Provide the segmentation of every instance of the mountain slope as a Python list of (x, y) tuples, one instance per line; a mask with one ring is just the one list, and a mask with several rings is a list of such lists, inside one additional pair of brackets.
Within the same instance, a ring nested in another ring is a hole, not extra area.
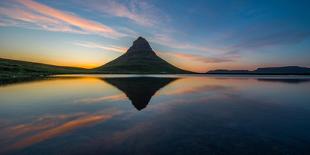
[(71, 67), (57, 66), (39, 63), (22, 61), (18, 60), (15, 60), (0, 58), (0, 79), (7, 78), (24, 77), (28, 77), (42, 75), (61, 74), (80, 73), (84, 73), (89, 72), (88, 70), (81, 68)]
[(178, 68), (170, 64), (158, 56), (156, 54), (152, 49), (149, 44), (144, 38), (140, 37), (138, 39), (134, 41), (132, 46), (130, 47), (126, 53), (106, 64), (95, 69), (99, 72), (114, 73), (191, 73), (188, 71), (186, 71)]

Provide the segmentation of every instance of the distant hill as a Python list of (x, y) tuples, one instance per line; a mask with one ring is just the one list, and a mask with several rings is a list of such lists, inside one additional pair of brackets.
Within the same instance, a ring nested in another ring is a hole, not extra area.
[(221, 69), (217, 70), (213, 70), (206, 73), (213, 74), (247, 74), (251, 72), (252, 71), (246, 70), (230, 70)]
[(99, 72), (112, 73), (166, 73), (191, 73), (191, 72), (183, 70), (172, 65), (158, 56), (156, 54), (152, 49), (148, 42), (144, 38), (140, 37), (138, 39), (134, 41), (132, 46), (128, 49), (126, 53), (106, 64), (95, 69)]
[(273, 67), (257, 68), (257, 69), (252, 71), (246, 70), (222, 70), (224, 69), (217, 70), (213, 70), (206, 73), (209, 74), (244, 74), (269, 75), (310, 75), (310, 68), (305, 67), (293, 66), (286, 66), (282, 67)]
[(12, 78), (33, 77), (31, 76), (42, 76), (54, 74), (61, 74), (82, 73), (86, 73), (90, 72), (89, 70), (81, 68), (71, 67), (57, 66), (39, 63), (22, 61), (18, 60), (15, 60), (0, 58), (0, 77), (1, 79)]

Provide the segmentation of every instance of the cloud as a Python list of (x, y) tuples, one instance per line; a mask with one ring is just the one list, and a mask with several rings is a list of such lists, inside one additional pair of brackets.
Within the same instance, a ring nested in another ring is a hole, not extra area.
[[(161, 21), (167, 19), (168, 17), (164, 15), (161, 11), (149, 3), (145, 1), (139, 1), (131, 0), (126, 5), (124, 0), (122, 3), (118, 1), (91, 1), (85, 5), (87, 6), (93, 10), (99, 11), (99, 12), (107, 14), (111, 16), (123, 18), (127, 19), (136, 23), (143, 26), (150, 27), (157, 25), (160, 18)], [(84, 2), (82, 6), (85, 6)]]
[(28, 10), (25, 10), (17, 8), (6, 8), (0, 7), (0, 13), (2, 16), (6, 16), (8, 18), (1, 19), (3, 26), (15, 26), (29, 28), (37, 28), (49, 31), (67, 32), (80, 33), (86, 33), (80, 30), (74, 29), (68, 25), (58, 20), (49, 17), (34, 13)]
[(231, 35), (222, 41), (228, 41), (235, 40), (232, 44), (226, 47), (227, 54), (239, 55), (243, 52), (260, 52), (264, 48), (268, 48), (299, 44), (310, 37), (310, 31), (300, 28), (290, 26), (286, 25), (272, 24), (267, 24), (263, 25), (257, 25), (250, 28), (245, 28), (241, 31), (237, 31), (229, 34)]
[(192, 54), (188, 54), (173, 52), (161, 52), (161, 54), (166, 55), (174, 57), (172, 58), (183, 59), (188, 60), (193, 62), (208, 63), (218, 63), (229, 62), (234, 61), (230, 58), (228, 58), (223, 56), (223, 58), (215, 57), (209, 57), (198, 55)]
[(306, 39), (306, 38), (310, 37), (310, 30), (309, 32), (291, 31), (281, 31), (283, 32), (278, 32), (272, 33), (265, 35), (256, 36), (242, 40), (242, 42), (234, 46), (234, 48), (243, 49), (249, 49), (266, 47), (270, 46), (281, 45), (294, 44), (299, 43)]
[(160, 34), (153, 34), (155, 35), (151, 38), (152, 42), (154, 42), (171, 48), (180, 49), (185, 49), (190, 50), (201, 51), (211, 53), (218, 53), (223, 51), (221, 49), (211, 48), (205, 46), (195, 45), (197, 44), (192, 44), (188, 42), (180, 42), (175, 39), (168, 34), (158, 33)]
[(111, 51), (119, 53), (125, 53), (127, 49), (126, 47), (123, 47), (111, 45), (109, 46), (100, 44), (93, 42), (75, 42), (72, 44), (83, 47), (88, 48), (102, 49), (104, 50)]
[[(171, 48), (182, 49), (195, 50), (199, 51), (216, 52), (220, 50), (218, 49), (210, 48), (189, 43), (190, 42), (180, 42), (175, 39), (170, 34), (169, 28), (170, 26), (166, 24), (170, 19), (167, 15), (151, 4), (144, 1), (140, 1), (130, 0), (127, 6), (124, 2), (112, 1), (91, 1), (85, 5), (93, 10), (116, 17), (126, 18), (142, 26), (151, 27), (151, 30), (149, 30), (150, 36), (151, 34), (150, 40), (155, 43), (166, 46)], [(138, 33), (131, 30), (127, 33), (133, 36), (138, 36)], [(164, 27), (164, 33), (162, 27)]]
[(14, 21), (14, 26), (23, 26), (27, 28), (30, 28), (34, 26), (41, 29), (49, 31), (53, 31), (68, 32), (86, 34), (92, 34), (101, 35), (105, 37), (113, 38), (117, 38), (122, 37), (127, 35), (122, 33), (121, 33), (110, 27), (101, 23), (83, 18), (73, 14), (69, 12), (59, 10), (37, 2), (30, 0), (17, 0), (12, 2), (10, 6), (5, 8), (0, 6), (0, 16), (4, 19), (1, 19), (2, 22), (9, 21)]
[(174, 65), (186, 70), (194, 71), (195, 72), (199, 72), (203, 73), (210, 69), (211, 66), (218, 65), (228, 64), (234, 62), (235, 62), (238, 57), (227, 55), (216, 55), (208, 56), (192, 54), (182, 53), (171, 51), (165, 51), (161, 52), (157, 52), (160, 56)]

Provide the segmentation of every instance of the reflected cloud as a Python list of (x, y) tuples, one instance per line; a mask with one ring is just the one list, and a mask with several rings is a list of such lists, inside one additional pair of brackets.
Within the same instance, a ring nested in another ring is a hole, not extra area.
[[(22, 139), (15, 143), (9, 147), (8, 146), (8, 150), (13, 149), (18, 149), (22, 148), (47, 140), (74, 130), (75, 129), (83, 127), (90, 125), (108, 120), (112, 118), (113, 116), (118, 114), (119, 112), (114, 111), (114, 112), (107, 113), (103, 114), (95, 114), (87, 115), (79, 117), (76, 119), (68, 121), (62, 124), (55, 127), (50, 128), (46, 130), (44, 130), (35, 134)], [(44, 126), (38, 126), (36, 127), (30, 127), (33, 129), (37, 129)]]
[[(256, 144), (268, 141), (265, 146), (273, 146), (275, 139), (283, 139), (283, 134), (275, 135), (274, 132), (284, 127), (297, 127), (289, 131), (294, 134), (308, 131), (305, 122), (308, 118), (307, 102), (309, 98), (307, 94), (309, 88), (307, 84), (298, 86), (279, 83), (259, 82), (260, 78), (269, 80), (271, 77), (214, 77), (197, 75), (193, 76), (182, 75), (180, 79), (174, 75), (157, 75), (142, 77), (135, 75), (92, 75), (87, 75), (83, 78), (74, 78), (70, 74), (67, 81), (63, 79), (35, 82), (28, 86), (21, 84), (19, 88), (15, 88), (10, 98), (3, 92), (9, 92), (9, 87), (2, 88), (1, 99), (13, 100), (19, 90), (18, 95), (21, 99), (15, 102), (11, 102), (1, 106), (0, 133), (0, 153), (28, 154), (33, 152), (43, 154), (51, 153), (56, 154), (134, 154), (138, 150), (140, 154), (145, 154), (154, 149), (156, 154), (166, 154), (167, 148), (178, 146), (186, 149), (189, 145), (199, 152), (200, 146), (209, 145), (210, 136), (212, 142), (216, 141), (215, 151), (220, 147), (230, 148), (233, 144), (243, 149), (234, 141), (238, 140), (244, 144), (251, 142)], [(274, 130), (264, 132), (265, 136), (261, 137), (262, 133), (261, 128), (270, 128), (271, 121), (276, 122)], [(128, 98), (139, 111), (147, 106), (149, 107), (142, 112), (138, 112), (128, 102), (119, 102)], [(303, 134), (296, 138), (301, 141), (296, 146), (303, 144), (307, 137)], [(42, 100), (35, 102), (33, 98), (42, 96), (47, 95)], [(88, 104), (111, 100), (110, 104)], [(20, 95), (31, 94), (36, 96), (29, 98), (24, 98)], [(245, 131), (251, 131), (250, 135), (251, 139), (246, 135), (242, 137)], [(76, 100), (87, 104), (70, 104)], [(177, 141), (181, 137), (185, 137), (183, 142)], [(48, 90), (56, 89), (45, 93), (44, 89)], [(154, 95), (152, 104), (148, 104)], [(126, 107), (120, 104), (128, 103)], [(32, 92), (33, 88), (39, 91)]]
[(228, 88), (228, 87), (216, 85), (203, 85), (203, 86), (189, 87), (186, 88), (186, 87), (179, 89), (172, 90), (163, 92), (162, 94), (167, 95), (182, 95), (186, 94), (201, 93), (206, 93), (204, 92), (209, 91), (224, 90)]
[(107, 101), (117, 101), (126, 99), (126, 98), (125, 94), (118, 94), (114, 95), (104, 96), (100, 97), (94, 98), (81, 99), (74, 102), (83, 103), (90, 104), (95, 103)]
[(16, 137), (17, 136), (26, 135), (35, 132), (41, 131), (47, 129), (52, 128), (64, 122), (69, 120), (70, 119), (74, 119), (87, 114), (85, 113), (73, 113), (75, 114), (70, 114), (52, 115), (47, 115), (41, 116), (32, 122), (31, 123), (21, 124), (15, 125), (17, 126), (10, 127), (7, 129), (6, 129), (10, 136)]

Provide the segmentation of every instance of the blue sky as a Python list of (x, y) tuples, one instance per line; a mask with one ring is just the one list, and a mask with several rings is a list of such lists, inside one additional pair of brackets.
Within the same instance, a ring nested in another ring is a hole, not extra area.
[(253, 69), (258, 67), (291, 65), (310, 66), (310, 12), (308, 8), (310, 2), (304, 1), (265, 1), (261, 0), (251, 1), (189, 0), (148, 0), (144, 1), (132, 0), (115, 1), (99, 0), (77, 1), (79, 0), (55, 1), (12, 0), (5, 0), (0, 2), (0, 57), (32, 61), (62, 65), (77, 66), (90, 68), (99, 66), (121, 55), (139, 35), (146, 38), (158, 55), (175, 65), (185, 69), (201, 72), (219, 68), (236, 69)]

